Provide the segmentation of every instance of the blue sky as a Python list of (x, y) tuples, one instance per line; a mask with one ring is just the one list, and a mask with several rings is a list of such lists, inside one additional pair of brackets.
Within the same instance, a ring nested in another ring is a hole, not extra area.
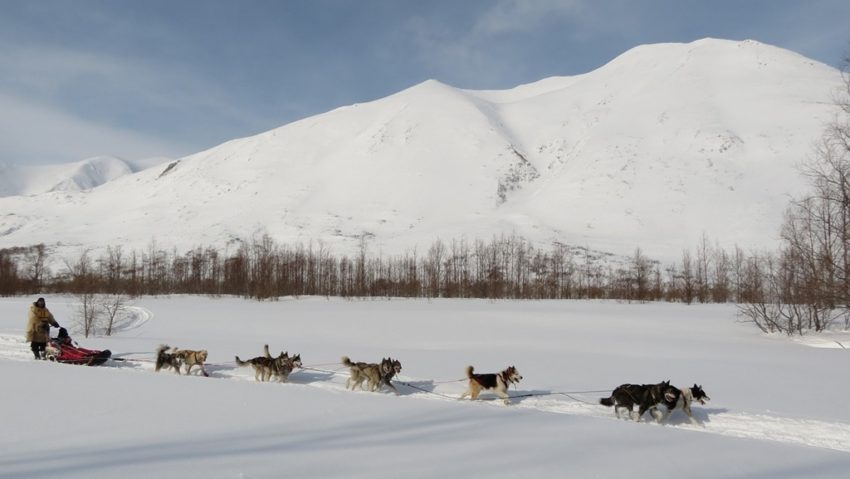
[(632, 47), (645, 43), (686, 42), (705, 37), (751, 39), (786, 48), (837, 67), (850, 52), (850, 0), (491, 0), (291, 0), (0, 0), (0, 163), (34, 164), (70, 162), (97, 155), (113, 155), (132, 160), (156, 156), (179, 157), (341, 106), (381, 98), (430, 78), (462, 88), (483, 89), (507, 88), (555, 75), (572, 75), (591, 71)]

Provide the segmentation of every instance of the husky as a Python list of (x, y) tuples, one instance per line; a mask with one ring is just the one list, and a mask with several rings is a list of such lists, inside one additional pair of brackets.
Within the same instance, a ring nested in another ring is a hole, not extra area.
[(254, 369), (256, 381), (269, 381), (273, 375), (279, 376), (279, 372), (282, 366), (283, 362), (288, 359), (288, 352), (281, 352), (279, 356), (273, 358), (270, 354), (268, 344), (264, 345), (264, 355), (252, 358), (247, 361), (242, 361), (237, 355), (234, 360), (239, 367), (251, 365)]
[(487, 374), (474, 374), (474, 366), (467, 366), (466, 370), (466, 374), (468, 378), (468, 388), (458, 399), (462, 399), (468, 396), (473, 400), (477, 399), (482, 390), (491, 390), (497, 395), (502, 398), (505, 405), (510, 405), (510, 400), (507, 391), (511, 383), (517, 384), (523, 378), (514, 366), (510, 366), (498, 374), (491, 373)]
[(163, 344), (158, 347), (156, 351), (155, 372), (158, 372), (162, 369), (173, 369), (179, 376), (182, 363), (180, 358), (175, 354), (176, 348), (172, 348), (167, 345)]
[(378, 390), (382, 384), (392, 389), (397, 396), (399, 392), (391, 382), (394, 377), (401, 372), (402, 367), (400, 361), (388, 357), (382, 359), (380, 366), (380, 379), (378, 384), (374, 385), (372, 391)]
[[(382, 358), (381, 363), (352, 362), (348, 356), (341, 357), (341, 364), (350, 368), (350, 375), (346, 383), (346, 389), (355, 390), (358, 386), (363, 390), (374, 392), (378, 391), (382, 385), (389, 387), (397, 396), (399, 392), (391, 382), (394, 376), (401, 372), (402, 367), (400, 361), (390, 358), (392, 357)], [(362, 385), (366, 382), (367, 386)]]
[(346, 382), (346, 389), (355, 390), (358, 386), (365, 391), (363, 383), (368, 380), (371, 392), (375, 390), (371, 385), (378, 385), (381, 380), (381, 365), (374, 363), (356, 362), (352, 362), (348, 356), (341, 357), (341, 364), (349, 368), (350, 374)]
[(697, 425), (699, 423), (693, 415), (691, 408), (691, 404), (696, 401), (703, 405), (710, 399), (700, 385), (694, 384), (692, 387), (682, 388), (678, 399), (674, 404), (672, 408), (668, 406), (666, 413), (663, 413), (662, 420), (666, 420), (669, 415), (676, 409), (681, 409), (688, 417), (691, 424)]
[[(289, 376), (294, 369), (303, 367), (300, 354), (296, 354), (293, 356), (287, 357), (280, 362), (279, 366), (274, 369), (273, 374), (278, 377), (279, 382), (286, 382)], [(280, 353), (283, 355), (289, 353)]]
[(186, 375), (190, 374), (192, 368), (195, 366), (199, 367), (203, 376), (208, 377), (208, 373), (204, 370), (204, 362), (206, 361), (208, 354), (207, 350), (183, 350), (177, 349), (174, 353), (175, 356), (179, 358), (186, 367), (185, 373)]
[[(660, 412), (656, 409), (660, 405), (664, 405), (669, 409), (673, 409), (682, 392), (670, 384), (669, 380), (660, 383), (647, 385), (624, 384), (616, 388), (608, 398), (600, 398), (599, 403), (609, 407), (614, 406), (616, 416), (620, 418), (620, 408), (626, 408), (634, 421), (639, 421), (645, 412), (650, 411), (657, 422), (661, 422)], [(634, 405), (640, 406), (636, 415), (634, 411)]]

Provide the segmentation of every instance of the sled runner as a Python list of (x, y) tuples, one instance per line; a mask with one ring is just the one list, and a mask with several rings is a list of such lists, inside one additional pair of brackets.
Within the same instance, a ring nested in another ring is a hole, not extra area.
[(52, 361), (63, 363), (94, 366), (104, 364), (111, 356), (111, 351), (107, 350), (99, 351), (79, 347), (70, 337), (65, 328), (60, 328), (58, 336), (50, 339), (45, 351), (45, 359)]

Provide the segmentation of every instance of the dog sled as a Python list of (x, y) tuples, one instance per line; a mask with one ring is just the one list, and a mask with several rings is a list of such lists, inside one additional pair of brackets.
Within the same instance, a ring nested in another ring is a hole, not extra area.
[(71, 339), (65, 328), (60, 328), (58, 336), (50, 339), (45, 350), (45, 359), (56, 362), (70, 364), (94, 366), (101, 365), (111, 358), (111, 350), (105, 350), (100, 351), (83, 348)]

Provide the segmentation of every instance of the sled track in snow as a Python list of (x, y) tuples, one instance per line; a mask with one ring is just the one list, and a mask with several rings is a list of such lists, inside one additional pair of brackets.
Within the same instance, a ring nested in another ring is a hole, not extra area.
[[(695, 405), (692, 411), (701, 424), (691, 425), (681, 411), (674, 412), (663, 426), (652, 422), (634, 423), (635, 427), (663, 427), (724, 436), (768, 441), (850, 452), (850, 424), (807, 419), (799, 419), (744, 412), (732, 412), (725, 409)], [(616, 418), (612, 409), (597, 404), (599, 393), (560, 393), (548, 391), (524, 391), (520, 389), (510, 393), (514, 398), (512, 407), (555, 414), (562, 414), (611, 420), (626, 420)], [(221, 364), (210, 363), (207, 369), (213, 379), (224, 379), (250, 382), (260, 387), (284, 387), (292, 385), (341, 392), (345, 391), (346, 372), (336, 371), (307, 368), (293, 372), (288, 384), (268, 383), (255, 383), (250, 368), (238, 368), (233, 363)], [(402, 395), (437, 401), (455, 402), (465, 388), (465, 383), (459, 380), (441, 383), (402, 376), (395, 383)], [(15, 361), (33, 361), (29, 346), (22, 336), (0, 334), (0, 360)], [(151, 358), (127, 358), (117, 361), (109, 361), (103, 366), (141, 373), (153, 372), (154, 365)], [(505, 407), (494, 395), (483, 395), (482, 407)], [(151, 316), (140, 311), (139, 319), (146, 322)], [(347, 394), (392, 394), (385, 392), (381, 393), (353, 392)], [(86, 367), (84, 366), (58, 366), (56, 367)], [(162, 374), (174, 374), (170, 371)]]
[(153, 313), (149, 310), (145, 308), (136, 306), (125, 306), (125, 311), (121, 318), (117, 320), (113, 328), (114, 333), (125, 332), (139, 328), (143, 326), (153, 317)]
[[(644, 425), (659, 427), (670, 427), (697, 432), (715, 434), (732, 437), (770, 441), (850, 452), (850, 424), (806, 419), (798, 419), (743, 412), (732, 412), (722, 409), (694, 405), (692, 409), (696, 418), (700, 421), (700, 425), (691, 425), (682, 411), (675, 411), (664, 426), (650, 421)], [(612, 409), (607, 407), (573, 401), (543, 398), (530, 398), (522, 401), (519, 407), (526, 407), (554, 413), (603, 418), (617, 420)]]

